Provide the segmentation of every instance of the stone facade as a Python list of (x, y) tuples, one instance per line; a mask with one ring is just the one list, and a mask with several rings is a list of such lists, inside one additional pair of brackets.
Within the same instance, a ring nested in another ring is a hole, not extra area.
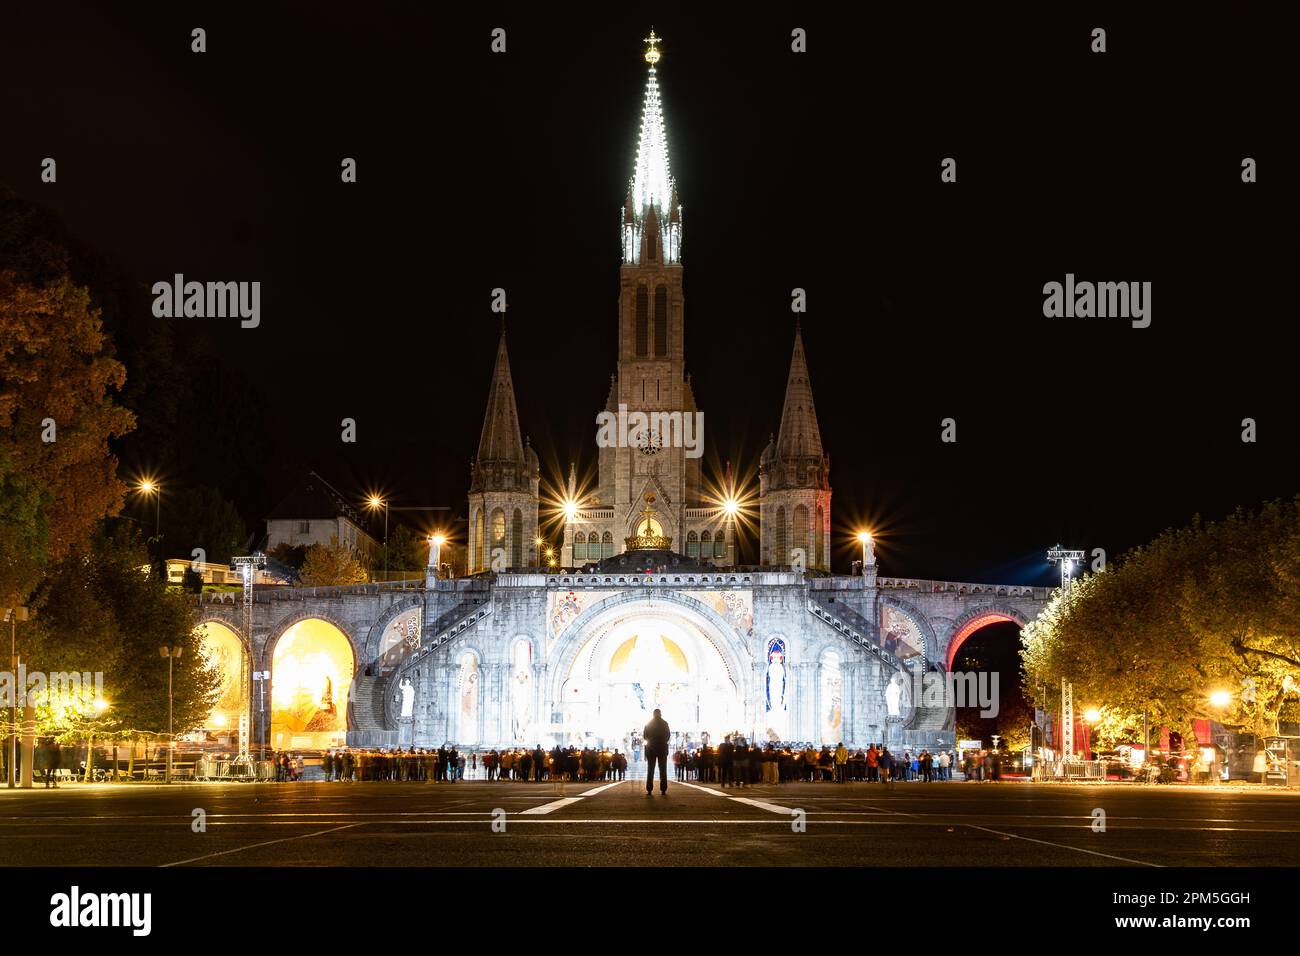
[[(504, 329), (499, 340), (478, 453), (471, 466), (467, 578), (440, 580), (431, 572), (421, 588), (282, 589), (257, 593), (247, 624), (234, 596), (201, 596), (201, 619), (223, 622), (245, 640), (256, 670), (276, 673), (276, 643), (296, 622), (313, 617), (333, 625), (352, 646), (354, 677), (348, 690), (348, 740), (360, 745), (492, 747), (562, 742), (624, 746), (656, 706), (677, 730), (698, 739), (735, 732), (757, 739), (921, 747), (953, 746), (953, 699), (917, 694), (918, 678), (946, 673), (956, 648), (974, 629), (994, 621), (1028, 622), (1048, 600), (1046, 589), (877, 578), (872, 558), (857, 576), (830, 574), (831, 487), (800, 330), (797, 326), (780, 428), (761, 458), (759, 511), (761, 567), (738, 568), (729, 473), (710, 491), (690, 450), (651, 429), (614, 444), (598, 441), (598, 477), (592, 489), (581, 488), (570, 468), (562, 542), (554, 563), (538, 552), (539, 464), (520, 428)], [(699, 412), (685, 368), (681, 206), (671, 177), (653, 59), (650, 66), (636, 170), (623, 208), (617, 362), (605, 411), (692, 416)]]
[[(704, 727), (688, 713), (665, 713), (678, 728), (714, 733), (737, 731), (762, 740), (775, 735), (767, 676), (774, 641), (783, 649), (785, 716), (780, 739), (859, 745), (880, 741), (899, 746), (950, 746), (953, 742), (951, 701), (936, 710), (913, 700), (891, 715), (887, 690), (895, 676), (945, 672), (956, 649), (975, 628), (994, 621), (1029, 622), (1046, 603), (1050, 589), (849, 576), (814, 576), (788, 571), (712, 569), (682, 561), (647, 571), (625, 556), (592, 573), (506, 574), (450, 581), (428, 579), (420, 589), (368, 585), (333, 589), (276, 589), (256, 593), (252, 609), (253, 669), (274, 671), (276, 641), (297, 622), (314, 617), (335, 626), (355, 650), (357, 676), (349, 690), (349, 739), (356, 744), (434, 746), (451, 741), (465, 748), (596, 740), (618, 746), (622, 737), (600, 732), (598, 712), (581, 725), (568, 718), (563, 694), (586, 647), (614, 628), (650, 622), (696, 636), (704, 654), (733, 685), (736, 707), (728, 723)], [(216, 620), (246, 637), (239, 595), (201, 595), (199, 621)], [(417, 612), (419, 639), (380, 659), (386, 632), (395, 619)], [(891, 645), (888, 629), (902, 623), (915, 635), (909, 646)], [(466, 672), (477, 675), (473, 706), (464, 706)], [(410, 716), (402, 717), (403, 686), (409, 683)], [(614, 676), (598, 669), (590, 678), (602, 687)], [(256, 693), (250, 704), (256, 736), (260, 711)], [(838, 691), (839, 717), (830, 697)]]

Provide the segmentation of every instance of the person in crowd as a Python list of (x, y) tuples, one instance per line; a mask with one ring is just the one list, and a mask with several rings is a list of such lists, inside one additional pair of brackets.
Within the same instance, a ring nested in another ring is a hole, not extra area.
[(651, 719), (643, 730), (648, 765), (646, 786), (648, 795), (652, 793), (655, 770), (658, 766), (660, 781), (660, 793), (666, 795), (668, 786), (667, 775), (667, 766), (668, 748), (671, 735), (669, 724), (662, 717), (660, 709), (655, 708)]
[(846, 775), (849, 754), (842, 741), (838, 743), (834, 753), (834, 779), (836, 783), (845, 783)]
[(54, 776), (60, 766), (60, 752), (58, 746), (49, 738), (43, 738), (40, 744), (35, 748), (32, 764), (34, 770), (38, 771), (46, 789), (59, 787)]

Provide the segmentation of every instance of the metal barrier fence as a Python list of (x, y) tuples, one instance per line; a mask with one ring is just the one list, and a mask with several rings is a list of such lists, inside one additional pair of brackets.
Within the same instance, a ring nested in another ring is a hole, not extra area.
[(263, 761), (239, 762), (231, 760), (218, 760), (214, 761), (201, 761), (196, 768), (195, 779), (242, 781), (266, 781), (275, 779), (274, 762), (267, 760)]
[(1071, 761), (1041, 761), (1034, 763), (1033, 780), (1045, 782), (1089, 780), (1104, 781), (1106, 777), (1106, 764), (1102, 761), (1069, 760)]

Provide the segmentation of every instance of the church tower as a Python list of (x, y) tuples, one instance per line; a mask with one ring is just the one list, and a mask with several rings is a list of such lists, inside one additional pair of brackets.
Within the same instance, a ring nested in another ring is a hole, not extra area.
[(658, 38), (651, 29), (644, 58), (648, 67), (635, 168), (621, 211), (621, 264), (618, 309), (618, 359), (601, 419), (620, 423), (617, 429), (598, 429), (598, 481), (591, 493), (579, 493), (570, 478), (562, 552), (564, 566), (581, 566), (633, 549), (644, 550), (638, 543), (652, 538), (667, 548), (707, 564), (724, 565), (734, 560), (735, 523), (724, 512), (719, 501), (705, 499), (702, 486), (703, 418), (685, 369), (682, 249), (683, 223), (682, 208), (670, 170), (667, 138), (656, 65), (661, 57)]
[(800, 328), (796, 322), (794, 346), (779, 434), (763, 452), (760, 464), (760, 558), (763, 565), (804, 567), (809, 569), (830, 570), (830, 508), (829, 457), (823, 450)]
[(469, 573), (490, 570), (518, 569), (537, 565), (536, 545), (540, 475), (538, 457), (521, 435), (506, 343), (505, 331), (503, 326), (489, 390), (487, 406), (477, 456), (471, 463), (471, 483), (468, 496), (469, 533), (467, 562)]

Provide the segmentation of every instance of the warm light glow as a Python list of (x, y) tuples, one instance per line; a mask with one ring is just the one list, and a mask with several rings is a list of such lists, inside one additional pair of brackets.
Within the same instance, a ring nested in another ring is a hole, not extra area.
[(446, 542), (446, 538), (443, 534), (435, 532), (427, 539), (433, 544), (438, 547), (442, 547)]
[(1227, 690), (1217, 690), (1212, 693), (1209, 698), (1210, 702), (1213, 706), (1221, 708), (1226, 707), (1231, 703), (1232, 696)]
[(725, 513), (730, 517), (734, 517), (740, 510), (740, 503), (738, 499), (733, 496), (724, 499), (722, 506)]
[(137, 486), (137, 490), (141, 493), (147, 495), (151, 495), (155, 493), (159, 490), (159, 484), (153, 479), (149, 478), (145, 478), (140, 480)]
[(368, 507), (372, 509), (377, 509), (385, 505), (385, 501), (377, 495), (371, 495), (368, 500)]
[(300, 621), (285, 631), (276, 643), (272, 657), (271, 744), (277, 749), (315, 749), (340, 745), (346, 733), (348, 692), (354, 675), (354, 655), (349, 641), (337, 628), (325, 621), (313, 618)]
[(97, 698), (94, 702), (94, 708), (97, 713), (101, 714), (111, 706), (108, 701), (102, 698)]
[(865, 544), (871, 541), (872, 537), (870, 533), (866, 531), (861, 531), (856, 535), (858, 542)]
[(241, 700), (240, 691), (241, 669), (245, 664), (242, 643), (237, 635), (229, 626), (216, 621), (205, 621), (195, 629), (200, 638), (200, 652), (207, 666), (216, 669), (219, 677), (217, 698), (204, 726), (220, 729), (235, 724), (241, 712)]
[(1090, 708), (1085, 711), (1084, 716), (1085, 721), (1089, 723), (1095, 723), (1099, 721), (1102, 716), (1098, 708)]
[(579, 510), (579, 506), (577, 502), (571, 499), (566, 498), (562, 503), (562, 509), (565, 516), (566, 520), (572, 522), (576, 517)]

